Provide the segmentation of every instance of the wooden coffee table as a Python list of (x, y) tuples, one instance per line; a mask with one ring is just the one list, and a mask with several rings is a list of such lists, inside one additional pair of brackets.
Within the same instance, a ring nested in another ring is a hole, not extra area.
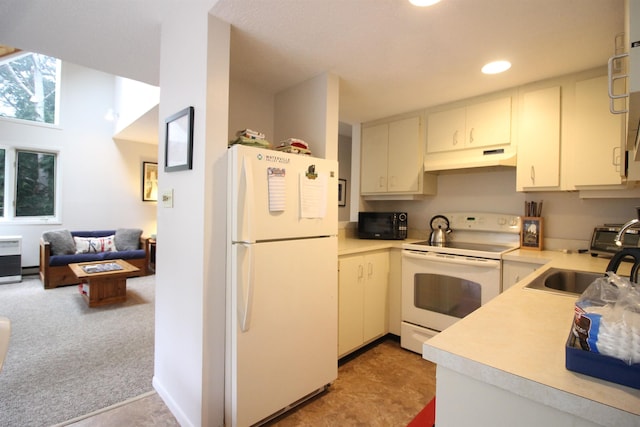
[[(139, 269), (123, 260), (119, 259), (112, 260), (92, 262), (76, 263), (68, 264), (72, 271), (81, 282), (79, 289), (89, 307), (94, 307), (126, 301), (126, 279), (139, 271)], [(120, 267), (119, 269), (107, 271), (95, 271), (114, 266)]]

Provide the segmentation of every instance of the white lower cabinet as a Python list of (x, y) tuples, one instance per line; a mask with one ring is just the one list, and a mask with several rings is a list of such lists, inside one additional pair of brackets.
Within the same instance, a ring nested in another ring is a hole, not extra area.
[(503, 261), (502, 278), (502, 284), (503, 292), (521, 280), (528, 275), (544, 265), (544, 264), (506, 260)]
[(389, 254), (387, 250), (355, 255), (341, 256), (338, 261), (339, 271), (338, 314), (338, 357), (341, 357), (386, 334), (388, 330), (387, 321), (388, 301)]

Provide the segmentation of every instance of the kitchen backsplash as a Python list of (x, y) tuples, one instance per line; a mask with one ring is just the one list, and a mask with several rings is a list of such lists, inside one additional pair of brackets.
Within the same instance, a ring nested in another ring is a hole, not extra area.
[(515, 177), (515, 168), (505, 168), (497, 170), (444, 174), (438, 176), (438, 195), (419, 201), (375, 201), (361, 202), (360, 210), (387, 211), (408, 211), (409, 236), (420, 238), (428, 236), (429, 220), (434, 215), (445, 212), (472, 211), (505, 213), (523, 215), (525, 201), (537, 201), (544, 200), (544, 226), (545, 244), (549, 238), (549, 248), (562, 248), (577, 249), (583, 246), (582, 242), (589, 241), (594, 227), (607, 223), (623, 223), (636, 216), (636, 206), (640, 206), (640, 198), (583, 199), (578, 192), (544, 192), (524, 193), (516, 192)]

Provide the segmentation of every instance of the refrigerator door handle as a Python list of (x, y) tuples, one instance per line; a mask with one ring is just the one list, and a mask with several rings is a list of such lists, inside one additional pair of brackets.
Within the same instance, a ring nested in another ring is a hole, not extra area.
[(246, 280), (243, 279), (238, 285), (238, 297), (237, 301), (238, 319), (241, 331), (246, 333), (250, 327), (253, 293), (253, 288), (255, 272), (253, 257), (253, 249), (250, 244), (242, 243), (241, 244), (246, 250), (248, 258), (248, 268), (247, 270), (248, 276)]
[(238, 241), (247, 242), (253, 242), (253, 233), (252, 233), (254, 218), (254, 197), (253, 193), (254, 189), (254, 184), (253, 171), (251, 165), (246, 156), (243, 156), (242, 163), (242, 173), (238, 190), (238, 213), (242, 213), (238, 223)]

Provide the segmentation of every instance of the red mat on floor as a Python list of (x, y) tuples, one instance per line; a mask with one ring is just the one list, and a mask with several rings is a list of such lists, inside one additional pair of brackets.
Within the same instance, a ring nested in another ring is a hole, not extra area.
[(435, 426), (435, 396), (418, 414), (408, 425), (407, 427), (431, 427)]

